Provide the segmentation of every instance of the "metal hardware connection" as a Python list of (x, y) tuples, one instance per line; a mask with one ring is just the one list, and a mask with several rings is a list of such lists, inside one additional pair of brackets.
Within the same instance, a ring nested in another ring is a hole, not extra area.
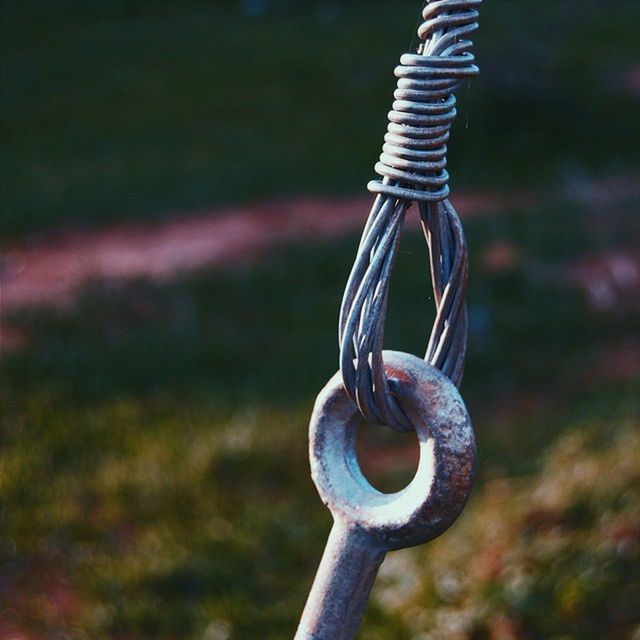
[[(478, 73), (468, 37), (477, 29), (479, 0), (427, 0), (418, 33), (421, 43), (417, 53), (403, 55), (394, 73), (398, 79), (382, 153), (375, 169), (382, 179), (368, 183), (369, 190), (377, 194), (344, 292), (339, 321), (340, 369), (317, 398), (310, 426), (310, 455), (312, 476), (320, 495), (334, 517), (334, 523), (294, 640), (351, 640), (358, 627), (379, 568), (387, 551), (424, 543), (443, 533), (458, 517), (470, 492), (475, 461), (475, 444), (469, 416), (457, 389), (463, 374), (467, 335), (467, 318), (464, 300), (468, 266), (466, 242), (458, 215), (450, 203), (446, 157), (450, 129), (456, 114), (454, 93), (462, 82)], [(382, 350), (390, 278), (406, 213), (414, 200), (418, 206), (429, 251), (436, 315), (424, 360), (408, 354)], [(420, 444), (420, 460), (414, 479), (402, 491), (384, 495), (369, 484), (358, 465), (355, 442), (359, 411), (365, 419), (403, 431), (415, 430)]]
[(294, 640), (350, 640), (357, 630), (379, 567), (387, 551), (421, 544), (438, 536), (452, 524), (463, 509), (472, 485), (475, 460), (475, 442), (468, 413), (456, 388), (447, 377), (418, 357), (404, 353), (385, 351), (383, 355), (385, 373), (402, 409), (414, 426), (420, 445), (420, 461), (414, 478), (403, 490), (390, 494), (381, 493), (368, 482), (358, 466), (355, 444), (358, 410), (346, 393), (339, 371), (328, 383), (317, 398), (310, 424), (310, 457), (313, 480), (322, 499), (333, 515), (334, 523)]
[(432, 0), (426, 3), (418, 33), (421, 43), (417, 54), (403, 54), (395, 71), (398, 81), (381, 156), (374, 169), (383, 179), (370, 182), (368, 188), (377, 195), (363, 233), (355, 262), (345, 288), (339, 320), (340, 368), (348, 395), (356, 403), (364, 417), (373, 422), (386, 424), (400, 431), (410, 430), (411, 426), (399, 407), (385, 377), (381, 356), (390, 277), (406, 213), (413, 201), (417, 202), (429, 251), (436, 316), (424, 358), (458, 385), (462, 379), (467, 337), (467, 316), (464, 302), (468, 265), (466, 242), (457, 213), (447, 198), (449, 194), (446, 155), (450, 129), (456, 114), (454, 92), (465, 79), (478, 74), (468, 37), (478, 28), (478, 6), (482, 0)]

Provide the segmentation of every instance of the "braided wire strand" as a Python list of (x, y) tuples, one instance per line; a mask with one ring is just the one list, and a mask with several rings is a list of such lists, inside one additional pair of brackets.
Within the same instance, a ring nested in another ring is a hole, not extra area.
[(373, 422), (386, 424), (397, 430), (408, 431), (413, 428), (395, 400), (392, 382), (385, 376), (382, 350), (390, 279), (407, 210), (414, 201), (418, 203), (424, 235), (429, 249), (431, 277), (436, 314), (424, 359), (445, 373), (458, 387), (462, 379), (467, 339), (467, 315), (464, 300), (468, 268), (467, 247), (461, 222), (449, 200), (448, 173), (446, 169), (447, 141), (456, 114), (454, 93), (462, 81), (478, 74), (469, 37), (478, 27), (478, 10), (481, 0), (427, 0), (418, 33), (421, 42), (417, 53), (404, 53), (394, 72), (397, 84), (381, 155), (374, 169), (381, 179), (369, 182), (368, 188), (376, 197), (364, 229), (354, 264), (346, 285), (339, 316), (340, 367), (346, 391), (365, 418)]

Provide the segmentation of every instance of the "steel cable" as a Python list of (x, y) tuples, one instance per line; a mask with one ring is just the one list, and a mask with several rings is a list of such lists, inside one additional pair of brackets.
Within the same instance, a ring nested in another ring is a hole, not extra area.
[(468, 37), (478, 28), (478, 7), (482, 0), (429, 0), (423, 10), (418, 33), (421, 43), (416, 54), (403, 54), (394, 73), (398, 80), (381, 155), (374, 171), (382, 178), (368, 183), (368, 190), (377, 194), (361, 239), (354, 264), (346, 285), (339, 316), (340, 367), (346, 391), (366, 419), (403, 431), (412, 430), (411, 425), (394, 398), (393, 385), (385, 376), (382, 352), (390, 277), (396, 256), (405, 215), (412, 202), (417, 202), (430, 256), (430, 267), (436, 313), (426, 352), (425, 359), (459, 386), (463, 372), (467, 338), (467, 316), (464, 300), (468, 268), (467, 247), (459, 217), (448, 199), (449, 191), (446, 158), (450, 129), (456, 115), (454, 92), (464, 80), (478, 74)]

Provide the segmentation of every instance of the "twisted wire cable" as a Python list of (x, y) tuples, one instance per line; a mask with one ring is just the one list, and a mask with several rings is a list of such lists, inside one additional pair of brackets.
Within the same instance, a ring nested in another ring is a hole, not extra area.
[(403, 431), (412, 430), (411, 425), (395, 400), (392, 383), (385, 375), (382, 350), (390, 278), (406, 213), (413, 201), (417, 202), (430, 257), (431, 276), (436, 314), (425, 357), (431, 365), (438, 368), (458, 386), (462, 379), (467, 338), (467, 316), (464, 300), (468, 267), (467, 249), (461, 222), (449, 199), (448, 174), (446, 170), (447, 144), (452, 123), (456, 116), (454, 92), (464, 80), (478, 74), (469, 37), (478, 27), (478, 10), (481, 0), (428, 0), (417, 32), (421, 42), (416, 54), (403, 54), (394, 73), (398, 80), (381, 155), (374, 169), (381, 179), (369, 182), (368, 187), (376, 196), (361, 239), (354, 264), (346, 285), (339, 316), (340, 366), (346, 391), (366, 419)]

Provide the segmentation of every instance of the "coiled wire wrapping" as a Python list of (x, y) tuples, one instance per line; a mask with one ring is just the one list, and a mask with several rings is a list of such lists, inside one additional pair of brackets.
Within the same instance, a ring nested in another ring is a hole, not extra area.
[(449, 194), (446, 155), (450, 129), (456, 114), (454, 92), (465, 79), (478, 74), (468, 37), (478, 28), (478, 6), (482, 0), (429, 0), (422, 12), (423, 22), (417, 30), (421, 43), (417, 54), (404, 54), (395, 70), (398, 81), (380, 160), (374, 167), (383, 180), (370, 181), (367, 188), (377, 195), (365, 227), (354, 264), (346, 285), (339, 317), (340, 366), (345, 389), (366, 419), (407, 432), (413, 428), (395, 400), (391, 381), (385, 375), (382, 353), (389, 284), (406, 212), (413, 201), (418, 203), (424, 233), (428, 245), (436, 315), (425, 357), (431, 365), (438, 368), (458, 386), (462, 379), (467, 338), (467, 317), (464, 299), (468, 268), (467, 246), (459, 217), (447, 198)]

